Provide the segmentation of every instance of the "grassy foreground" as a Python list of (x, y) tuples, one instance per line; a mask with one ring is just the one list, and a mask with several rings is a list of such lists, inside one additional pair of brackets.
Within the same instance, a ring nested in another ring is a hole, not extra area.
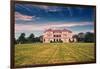
[(62, 63), (68, 63), (77, 62), (81, 62), (94, 61), (95, 58), (94, 55), (95, 57), (94, 52), (94, 43), (35, 43), (33, 44), (17, 44), (15, 47), (15, 66), (28, 65), (43, 64), (47, 64)]

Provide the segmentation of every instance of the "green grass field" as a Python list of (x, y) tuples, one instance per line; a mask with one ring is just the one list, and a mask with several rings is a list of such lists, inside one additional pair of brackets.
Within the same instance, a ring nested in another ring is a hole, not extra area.
[(90, 61), (90, 62), (95, 60), (94, 53), (95, 55), (94, 50), (94, 43), (36, 43), (32, 44), (17, 44), (15, 47), (15, 66), (29, 65), (42, 64), (49, 64), (62, 63), (66, 63), (81, 62), (85, 62)]

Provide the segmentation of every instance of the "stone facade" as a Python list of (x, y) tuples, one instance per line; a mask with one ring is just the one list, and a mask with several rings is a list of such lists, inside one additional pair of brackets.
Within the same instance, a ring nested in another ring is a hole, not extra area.
[(57, 30), (49, 29), (45, 31), (43, 35), (43, 43), (47, 43), (56, 42), (61, 42), (66, 43), (74, 41), (73, 40), (72, 35), (73, 37), (72, 31), (65, 29), (61, 30)]

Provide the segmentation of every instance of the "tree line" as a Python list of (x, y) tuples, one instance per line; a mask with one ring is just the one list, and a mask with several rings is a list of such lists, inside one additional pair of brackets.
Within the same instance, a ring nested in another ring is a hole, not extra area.
[(87, 33), (80, 32), (82, 33), (79, 33), (75, 35), (73, 35), (73, 38), (76, 38), (77, 42), (95, 42), (95, 34), (91, 32), (85, 32)]
[(43, 36), (35, 37), (33, 33), (31, 33), (28, 37), (24, 37), (26, 36), (25, 33), (21, 33), (21, 35), (17, 38), (19, 39), (15, 39), (15, 44), (19, 44), (30, 43), (42, 42), (41, 37)]
[[(15, 39), (15, 44), (19, 44), (30, 43), (42, 42), (42, 36), (37, 37), (36, 38), (32, 32), (28, 37), (24, 37), (26, 36), (25, 33), (21, 33), (21, 35), (17, 38), (19, 39)], [(95, 42), (95, 34), (91, 32), (88, 32), (84, 33), (83, 32), (73, 35), (72, 39), (73, 38), (74, 38), (78, 41), (76, 42)]]

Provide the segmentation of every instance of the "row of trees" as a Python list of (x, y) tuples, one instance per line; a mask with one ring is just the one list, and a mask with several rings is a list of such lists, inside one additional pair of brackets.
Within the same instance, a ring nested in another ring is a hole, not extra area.
[[(26, 33), (21, 33), (21, 35), (17, 38), (19, 39), (15, 39), (15, 44), (20, 44), (27, 43), (31, 43), (42, 42), (42, 36), (37, 37), (36, 38), (32, 32), (26, 39), (25, 34)], [(95, 37), (94, 33), (88, 32), (86, 33), (79, 33), (75, 35), (73, 35), (73, 39), (74, 37), (77, 41), (78, 42), (94, 42), (95, 41)]]
[(25, 33), (21, 33), (21, 35), (17, 38), (19, 39), (15, 39), (15, 44), (18, 44), (29, 43), (42, 42), (40, 39), (41, 39), (41, 35), (40, 37), (35, 37), (33, 33), (30, 34), (29, 37), (26, 38), (25, 35)]
[(95, 42), (95, 34), (90, 32), (85, 32), (87, 33), (78, 33), (78, 34), (73, 36), (73, 38), (76, 38), (77, 42)]

